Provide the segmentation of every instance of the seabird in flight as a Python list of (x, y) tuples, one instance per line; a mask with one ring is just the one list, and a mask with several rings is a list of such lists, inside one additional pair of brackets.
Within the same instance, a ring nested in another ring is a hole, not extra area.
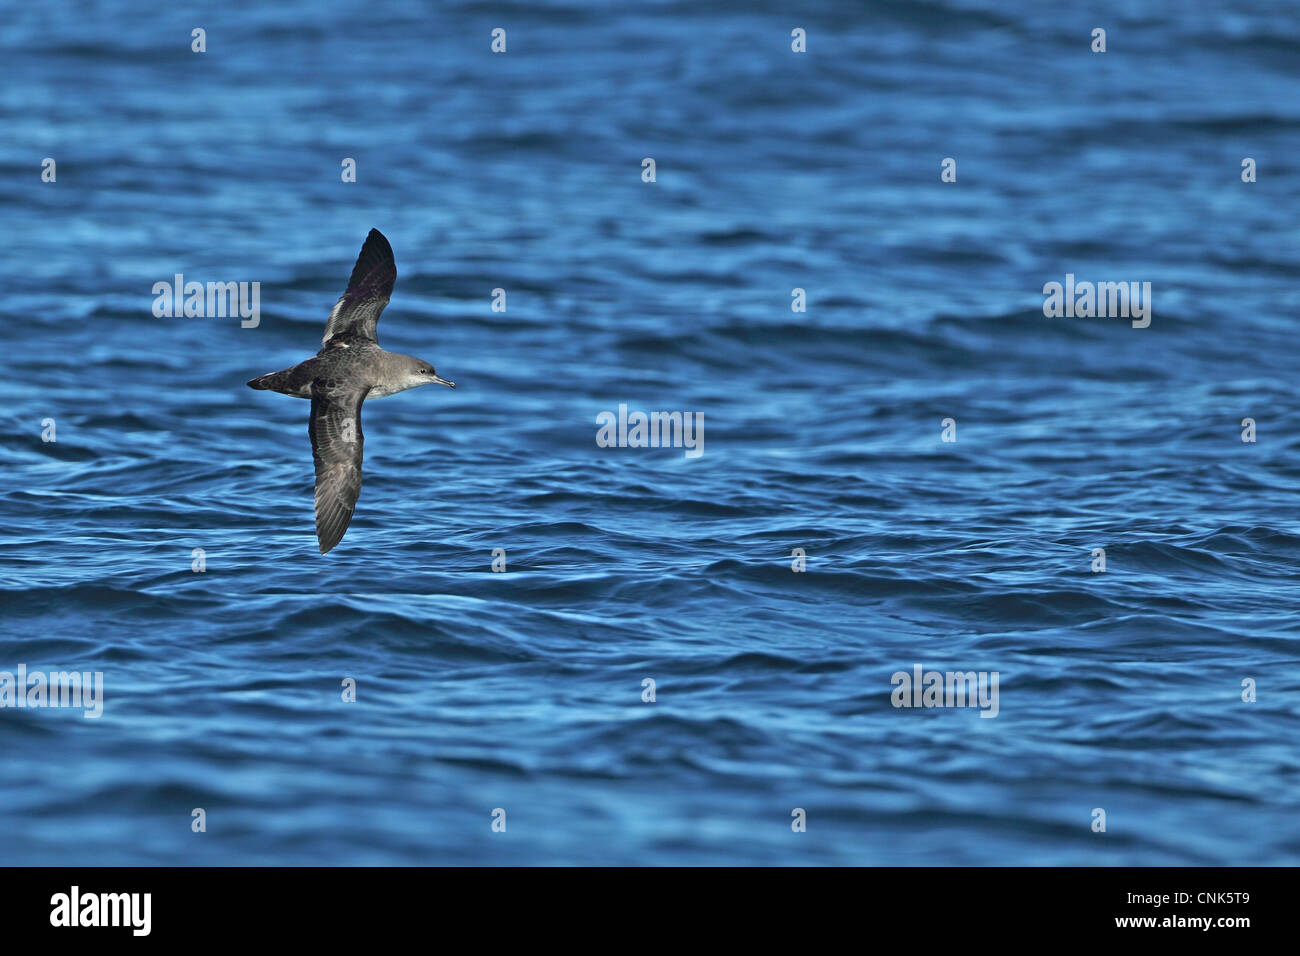
[(386, 351), (377, 342), (376, 329), (379, 316), (389, 301), (397, 274), (390, 242), (376, 229), (371, 230), (360, 252), (347, 287), (331, 311), (318, 355), (290, 368), (260, 376), (246, 383), (252, 388), (311, 399), (309, 430), (315, 467), (315, 517), (320, 553), (327, 553), (343, 538), (352, 517), (362, 482), (363, 437), (360, 419), (362, 402), (428, 384), (439, 384), (454, 388), (456, 384), (438, 377), (432, 364), (408, 355)]

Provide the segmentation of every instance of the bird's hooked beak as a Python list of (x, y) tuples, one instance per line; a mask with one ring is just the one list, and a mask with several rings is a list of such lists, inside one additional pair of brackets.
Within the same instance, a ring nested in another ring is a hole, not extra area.
[(456, 387), (454, 382), (442, 378), (435, 374), (432, 377), (432, 382), (446, 386), (454, 389)]

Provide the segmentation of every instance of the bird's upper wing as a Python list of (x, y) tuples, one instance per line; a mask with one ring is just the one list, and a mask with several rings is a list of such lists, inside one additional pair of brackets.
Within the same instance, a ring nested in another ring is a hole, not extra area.
[(355, 264), (346, 290), (331, 311), (321, 344), (327, 345), (333, 337), (342, 335), (355, 336), (377, 341), (376, 330), (378, 319), (390, 299), (396, 276), (394, 256), (389, 242), (378, 230), (372, 229), (368, 235)]
[(364, 438), (360, 418), (361, 405), (370, 388), (344, 388), (326, 379), (318, 379), (312, 382), (311, 409), (309, 428), (315, 468), (315, 517), (320, 551), (323, 555), (339, 543), (348, 528), (361, 487)]

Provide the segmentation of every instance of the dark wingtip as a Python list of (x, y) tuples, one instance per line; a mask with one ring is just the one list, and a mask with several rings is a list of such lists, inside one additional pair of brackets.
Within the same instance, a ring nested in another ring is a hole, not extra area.
[(324, 555), (334, 548), (342, 539), (346, 530), (346, 524), (343, 529), (343, 533), (335, 533), (337, 529), (331, 528), (317, 528), (318, 546), (320, 554)]
[(374, 246), (374, 252), (375, 252), (392, 260), (393, 256), (391, 245), (385, 235), (373, 227), (369, 232), (365, 241), (362, 252), (364, 253), (368, 247)]
[(336, 514), (322, 523), (318, 520), (316, 529), (320, 554), (324, 555), (336, 547), (346, 535), (351, 519), (351, 511), (342, 516)]
[(389, 242), (383, 234), (372, 227), (358, 256), (349, 280), (348, 290), (352, 290), (357, 287), (378, 269), (382, 269), (382, 280), (391, 286), (391, 279), (396, 277), (395, 261), (393, 251)]

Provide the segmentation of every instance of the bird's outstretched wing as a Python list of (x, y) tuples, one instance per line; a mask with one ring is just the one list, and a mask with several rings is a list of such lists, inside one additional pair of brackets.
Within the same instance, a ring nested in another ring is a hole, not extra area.
[(339, 543), (348, 528), (362, 484), (363, 438), (360, 417), (361, 406), (369, 388), (344, 388), (324, 379), (317, 379), (312, 384), (309, 430), (315, 467), (315, 517), (320, 551), (323, 555)]
[(321, 344), (326, 345), (335, 337), (357, 337), (377, 341), (376, 330), (378, 319), (390, 299), (396, 276), (394, 256), (389, 241), (377, 230), (371, 229), (357, 259), (346, 290), (331, 311)]

